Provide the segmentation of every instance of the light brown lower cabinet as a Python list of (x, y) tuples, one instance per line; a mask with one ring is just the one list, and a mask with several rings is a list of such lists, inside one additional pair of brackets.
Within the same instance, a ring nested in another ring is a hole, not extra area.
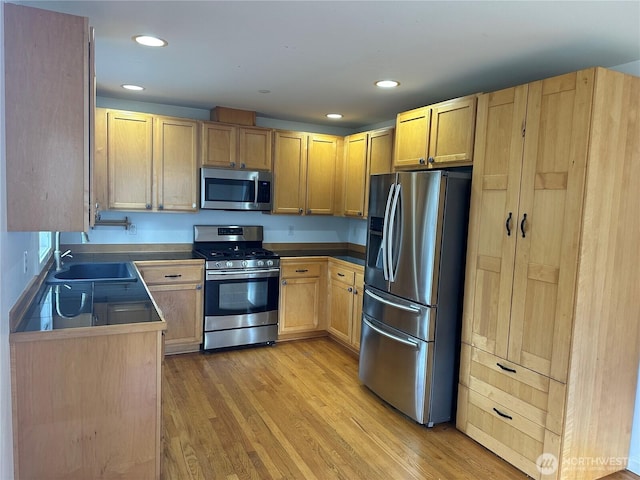
[(12, 334), (11, 339), (15, 479), (65, 478), (70, 480), (139, 478), (159, 480), (161, 452), (161, 383), (163, 322), (142, 323)]
[(165, 354), (184, 353), (198, 351), (203, 341), (203, 296), (204, 264), (202, 260), (182, 260), (180, 261), (147, 261), (135, 262), (141, 275), (147, 285), (152, 296), (167, 324), (167, 329), (165, 335)]
[(362, 307), (364, 288), (364, 268), (359, 266), (335, 259), (329, 258), (328, 264), (328, 334), (354, 351), (359, 352)]
[(326, 295), (327, 262), (325, 257), (298, 257), (294, 258), (282, 258), (280, 266), (280, 296), (279, 311), (278, 340), (285, 340), (305, 338), (326, 335), (326, 306), (324, 300)]

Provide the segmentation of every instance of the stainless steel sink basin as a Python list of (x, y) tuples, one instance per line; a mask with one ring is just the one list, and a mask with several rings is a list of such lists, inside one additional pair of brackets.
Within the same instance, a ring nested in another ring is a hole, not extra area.
[(98, 282), (113, 282), (134, 281), (137, 279), (135, 271), (130, 262), (114, 262), (110, 263), (96, 262), (90, 263), (81, 263), (73, 264), (61, 271), (51, 273), (47, 279), (47, 283)]

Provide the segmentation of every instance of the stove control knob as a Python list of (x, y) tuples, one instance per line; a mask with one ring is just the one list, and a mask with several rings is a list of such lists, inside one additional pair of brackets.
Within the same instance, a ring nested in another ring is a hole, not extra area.
[(244, 259), (241, 263), (243, 267), (246, 267), (247, 265), (247, 261), (245, 260)]
[(226, 267), (233, 267), (233, 262), (231, 261), (227, 261), (226, 263)]
[(220, 262), (216, 262), (215, 265), (216, 268), (220, 268), (221, 265)]
[(271, 267), (272, 265), (273, 267), (273, 262), (272, 260), (268, 260), (267, 262), (267, 266)]
[(258, 260), (257, 262), (257, 266), (262, 267), (264, 266), (264, 261), (262, 260)]

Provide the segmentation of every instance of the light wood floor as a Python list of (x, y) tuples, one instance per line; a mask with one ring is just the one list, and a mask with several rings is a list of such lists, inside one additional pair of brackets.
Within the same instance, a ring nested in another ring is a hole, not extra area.
[[(207, 354), (198, 353), (165, 357), (163, 390), (164, 450), (162, 473), (163, 480), (315, 479), (374, 480), (473, 479), (510, 480), (528, 477), (455, 429), (454, 424), (444, 424), (431, 429), (421, 426), (389, 407), (359, 383), (357, 376), (357, 360), (340, 346), (327, 338), (280, 343), (272, 347), (260, 347)], [(638, 480), (638, 476), (625, 472), (609, 476), (608, 480)]]

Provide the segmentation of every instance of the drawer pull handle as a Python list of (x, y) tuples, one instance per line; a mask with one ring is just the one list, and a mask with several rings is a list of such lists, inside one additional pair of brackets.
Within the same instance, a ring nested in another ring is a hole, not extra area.
[(503, 370), (512, 373), (516, 373), (516, 370), (512, 368), (507, 367), (498, 362), (498, 363), (495, 364)]
[(511, 230), (510, 226), (512, 217), (512, 212), (509, 212), (509, 214), (506, 220), (505, 226), (507, 231), (507, 235), (510, 236), (511, 234)]
[(525, 238), (525, 226), (527, 218), (527, 214), (525, 213), (524, 212), (523, 217), (520, 226), (520, 227), (522, 234), (522, 238)]
[(507, 419), (511, 420), (513, 419), (512, 416), (506, 415), (508, 414), (503, 413), (494, 407), (493, 410), (500, 416)]
[(346, 276), (342, 273), (338, 273), (336, 274), (340, 277), (343, 277)]
[(171, 275), (166, 275), (163, 277), (168, 278), (179, 278), (183, 275), (179, 274), (173, 274)]
[(308, 272), (308, 269), (296, 269), (296, 273), (303, 273)]

